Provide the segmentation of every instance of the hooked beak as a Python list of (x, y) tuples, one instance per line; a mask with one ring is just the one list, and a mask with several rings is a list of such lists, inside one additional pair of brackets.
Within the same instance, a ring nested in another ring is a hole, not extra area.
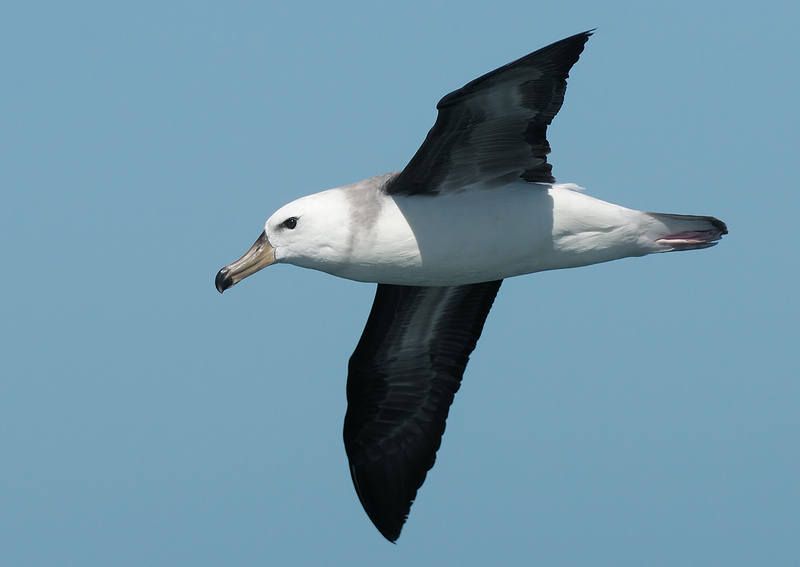
[(275, 250), (271, 245), (267, 239), (266, 232), (262, 233), (250, 249), (238, 260), (221, 269), (216, 276), (215, 283), (216, 289), (221, 293), (245, 278), (270, 265), (275, 263)]

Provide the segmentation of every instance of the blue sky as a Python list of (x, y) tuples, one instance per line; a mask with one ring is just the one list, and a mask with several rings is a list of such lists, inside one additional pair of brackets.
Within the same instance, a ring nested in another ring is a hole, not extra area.
[[(794, 2), (409, 2), (254, 2), (19, 2), (0, 10), (0, 188), (0, 256), (6, 271), (0, 302), (0, 561), (5, 565), (487, 565), (797, 565), (800, 560), (800, 356), (798, 347), (797, 152), (800, 147), (798, 4)], [(299, 196), (404, 167), (433, 123), (438, 98), (487, 71), (565, 36), (597, 27), (571, 76), (565, 104), (549, 132), (555, 176), (603, 199), (643, 210), (718, 216), (732, 231), (717, 248), (516, 278), (504, 283), (452, 409), (442, 447), (396, 547), (384, 541), (363, 512), (351, 484), (341, 437), (347, 360), (360, 334), (373, 298), (373, 287), (287, 266), (272, 267), (220, 297), (213, 286), (214, 273), (248, 248), (273, 210)]]

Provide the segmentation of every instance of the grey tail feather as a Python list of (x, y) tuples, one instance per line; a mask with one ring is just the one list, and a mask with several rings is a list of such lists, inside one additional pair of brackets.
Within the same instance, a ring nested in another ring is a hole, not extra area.
[(661, 251), (701, 249), (716, 245), (722, 236), (728, 233), (727, 225), (715, 217), (707, 216), (655, 213), (647, 213), (664, 227), (665, 233), (656, 237), (656, 243), (666, 248)]
[(665, 217), (678, 220), (691, 221), (704, 221), (709, 223), (718, 231), (720, 236), (728, 234), (728, 229), (726, 223), (712, 216), (694, 215), (673, 214), (665, 213), (647, 213), (657, 218), (660, 217)]

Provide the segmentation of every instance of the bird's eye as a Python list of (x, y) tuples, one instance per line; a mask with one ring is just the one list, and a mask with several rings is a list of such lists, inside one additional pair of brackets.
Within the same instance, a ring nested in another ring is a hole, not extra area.
[(296, 217), (291, 217), (287, 219), (280, 225), (283, 227), (289, 229), (294, 229), (297, 225), (298, 218)]

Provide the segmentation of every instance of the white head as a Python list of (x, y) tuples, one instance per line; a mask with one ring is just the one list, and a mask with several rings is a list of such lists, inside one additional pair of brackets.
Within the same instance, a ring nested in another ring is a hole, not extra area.
[(250, 275), (276, 262), (284, 262), (304, 267), (327, 271), (326, 266), (340, 265), (348, 259), (352, 246), (349, 218), (350, 210), (345, 197), (340, 190), (332, 189), (298, 199), (280, 208), (266, 221), (264, 231), (243, 257), (219, 271), (216, 278), (216, 287), (221, 292)]

